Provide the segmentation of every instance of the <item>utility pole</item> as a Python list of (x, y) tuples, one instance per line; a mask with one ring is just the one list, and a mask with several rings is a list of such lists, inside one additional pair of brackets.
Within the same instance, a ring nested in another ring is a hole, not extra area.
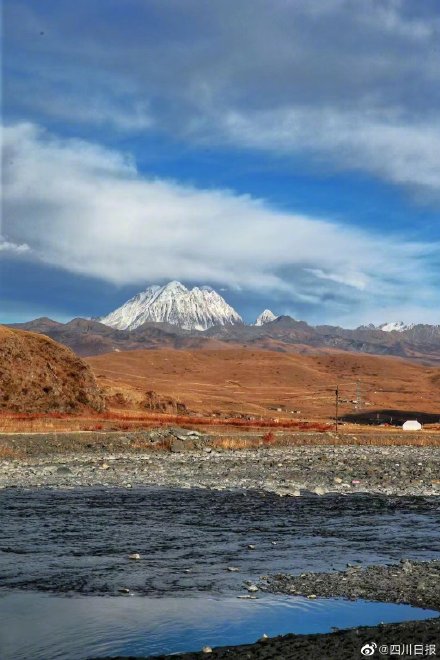
[(356, 400), (355, 409), (359, 411), (362, 407), (362, 398), (361, 387), (360, 382), (356, 382)]
[(335, 391), (335, 432), (338, 433), (338, 422), (339, 402), (339, 385), (337, 385)]

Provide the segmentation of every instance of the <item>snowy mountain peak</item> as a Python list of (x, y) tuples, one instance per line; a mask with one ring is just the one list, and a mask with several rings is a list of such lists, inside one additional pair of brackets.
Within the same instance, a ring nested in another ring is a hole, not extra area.
[(253, 325), (257, 326), (261, 326), (265, 324), (273, 321), (277, 319), (278, 317), (274, 315), (272, 311), (268, 309), (265, 309), (258, 317)]
[(239, 315), (215, 290), (208, 286), (196, 287), (190, 290), (178, 281), (173, 281), (163, 286), (153, 285), (138, 294), (110, 314), (98, 320), (102, 323), (121, 330), (133, 330), (146, 322), (166, 322), (190, 330), (203, 330), (216, 325), (229, 325), (243, 322)]
[(176, 280), (170, 282), (162, 287), (158, 285), (152, 285), (156, 288), (161, 289), (168, 291), (180, 291), (187, 292), (188, 290), (182, 283)]
[(383, 324), (379, 325), (377, 329), (379, 329), (385, 332), (393, 332), (391, 331), (403, 332), (410, 329), (414, 327), (414, 324), (410, 324), (408, 325), (401, 321), (395, 322), (387, 322)]

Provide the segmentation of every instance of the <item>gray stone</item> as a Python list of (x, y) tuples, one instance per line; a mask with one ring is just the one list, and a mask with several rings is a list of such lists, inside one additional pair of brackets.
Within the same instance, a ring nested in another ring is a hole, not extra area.
[(59, 466), (56, 471), (59, 474), (71, 474), (72, 472), (72, 470), (67, 466)]
[(188, 430), (183, 428), (177, 427), (171, 427), (168, 431), (169, 434), (174, 436), (179, 439), (183, 437), (185, 440), (189, 433), (189, 431)]
[(173, 440), (170, 447), (170, 451), (173, 453), (178, 453), (185, 450), (185, 442), (179, 438), (178, 438), (174, 440)]

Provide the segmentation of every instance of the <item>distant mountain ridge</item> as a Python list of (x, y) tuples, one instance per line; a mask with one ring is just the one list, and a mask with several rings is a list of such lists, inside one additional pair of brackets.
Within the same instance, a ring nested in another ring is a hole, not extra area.
[(393, 332), (391, 331), (402, 332), (411, 329), (416, 325), (414, 324), (406, 324), (401, 321), (397, 322), (387, 322), (378, 326), (378, 330), (379, 329), (386, 332)]
[(278, 318), (271, 310), (267, 309), (265, 309), (257, 318), (254, 324), (256, 326), (260, 326), (270, 322), (274, 321)]
[(94, 355), (114, 351), (161, 348), (183, 348), (190, 349), (247, 346), (251, 348), (281, 351), (318, 352), (331, 349), (380, 355), (391, 355), (440, 365), (440, 325), (414, 324), (406, 325), (402, 322), (390, 322), (377, 326), (371, 325), (350, 329), (327, 325), (313, 326), (285, 315), (277, 316), (268, 309), (264, 310), (252, 325), (245, 324), (240, 316), (219, 294), (209, 287), (196, 287), (189, 289), (179, 282), (171, 282), (164, 286), (155, 285), (138, 294), (112, 313), (99, 319), (76, 319), (64, 324), (45, 318), (11, 326), (45, 334), (70, 347), (81, 356)]
[(409, 324), (406, 324), (402, 321), (395, 321), (391, 322), (386, 322), (379, 325), (370, 324), (366, 326), (364, 325), (359, 327), (358, 329), (367, 329), (380, 330), (384, 332), (404, 332), (413, 328), (417, 325), (413, 323)]
[(165, 322), (187, 330), (203, 331), (215, 325), (225, 325), (242, 324), (243, 320), (240, 316), (215, 290), (208, 286), (196, 287), (190, 290), (179, 282), (174, 281), (162, 286), (154, 285), (130, 299), (120, 307), (106, 316), (95, 320), (111, 327), (122, 330), (134, 330), (147, 322)]
[(371, 354), (396, 356), (431, 364), (440, 364), (440, 327), (420, 324), (401, 332), (382, 330), (365, 326), (353, 330), (330, 326), (312, 326), (287, 316), (281, 316), (274, 320), (259, 326), (240, 324), (225, 326), (213, 326), (204, 331), (186, 330), (172, 324), (147, 322), (133, 330), (121, 330), (107, 326), (95, 320), (75, 319), (65, 324), (45, 319), (39, 319), (26, 323), (13, 326), (47, 335), (59, 342), (68, 346), (81, 356), (88, 356), (117, 351), (165, 348), (171, 348), (195, 350), (206, 348), (225, 348), (243, 346), (251, 348), (288, 352), (300, 352), (317, 353), (331, 349)]

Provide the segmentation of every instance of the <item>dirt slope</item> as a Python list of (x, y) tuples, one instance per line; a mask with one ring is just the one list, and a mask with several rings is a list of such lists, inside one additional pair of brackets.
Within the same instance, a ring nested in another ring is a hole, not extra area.
[(90, 367), (70, 350), (43, 335), (19, 330), (13, 330), (0, 325), (0, 409), (19, 412), (74, 412), (86, 408), (101, 410), (103, 406), (103, 399)]
[[(326, 354), (304, 355), (241, 348), (229, 350), (156, 350), (115, 353), (87, 358), (101, 386), (111, 394), (122, 392), (128, 401), (141, 402), (149, 389), (160, 395), (172, 397), (196, 412), (227, 414), (231, 413), (300, 419), (332, 417), (335, 410), (335, 386), (339, 385), (341, 415), (363, 410), (397, 409), (408, 411), (424, 411), (440, 415), (440, 400), (438, 385), (440, 370), (434, 367), (425, 367), (396, 358), (330, 351)], [(361, 401), (357, 405), (356, 398), (359, 394)]]

